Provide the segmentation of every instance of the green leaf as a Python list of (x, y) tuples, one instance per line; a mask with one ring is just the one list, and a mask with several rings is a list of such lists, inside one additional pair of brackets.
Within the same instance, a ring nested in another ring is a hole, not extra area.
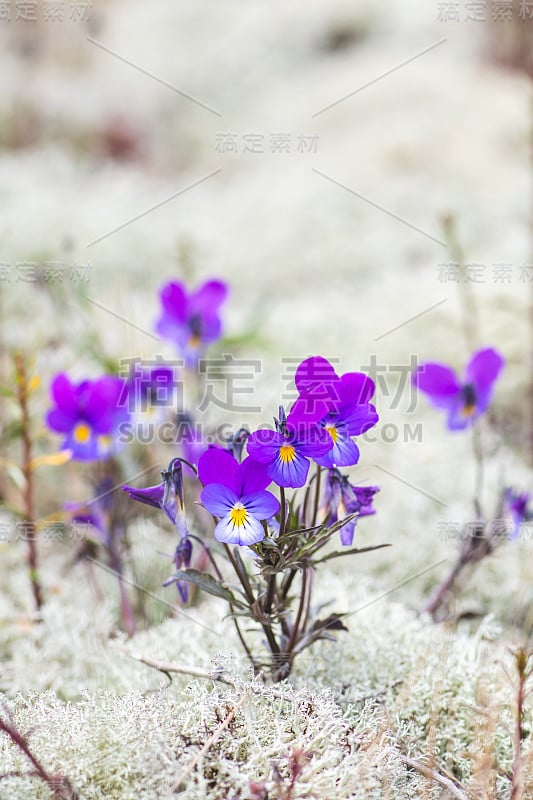
[(246, 608), (245, 604), (236, 598), (232, 592), (219, 581), (208, 573), (204, 573), (194, 569), (188, 569), (186, 570), (180, 570), (174, 573), (171, 579), (167, 580), (163, 585), (166, 586), (178, 580), (192, 583), (202, 590), (210, 594), (221, 598), (235, 606)]
[(349, 555), (365, 553), (384, 548), (391, 546), (391, 544), (380, 544), (380, 545), (364, 547), (365, 548), (351, 548), (346, 550), (340, 551), (335, 551), (326, 555), (312, 563), (316, 564), (321, 563), (332, 559)]

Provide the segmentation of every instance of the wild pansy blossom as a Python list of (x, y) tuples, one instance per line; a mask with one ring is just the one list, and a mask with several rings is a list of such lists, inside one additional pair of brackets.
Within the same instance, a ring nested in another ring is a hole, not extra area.
[(211, 448), (202, 455), (198, 463), (199, 477), (204, 485), (201, 495), (201, 500), (206, 509), (219, 519), (213, 534), (217, 540), (225, 543), (249, 546), (259, 542), (266, 536), (261, 522), (278, 513), (280, 505), (276, 497), (265, 489), (272, 482), (265, 466), (248, 457), (240, 464), (229, 451), (216, 448)]
[(301, 398), (305, 398), (308, 403), (315, 403), (325, 411), (318, 424), (330, 435), (334, 446), (323, 455), (313, 457), (317, 464), (324, 467), (348, 466), (355, 465), (359, 459), (359, 449), (352, 438), (365, 432), (375, 425), (379, 419), (376, 409), (369, 401), (374, 394), (375, 386), (373, 381), (363, 373), (355, 372), (338, 376), (330, 363), (324, 357), (312, 357), (303, 361), (296, 371), (295, 382)]
[(451, 368), (443, 364), (431, 362), (419, 365), (412, 377), (413, 384), (428, 396), (429, 401), (437, 408), (448, 411), (447, 424), (448, 430), (462, 430), (472, 425), (487, 409), (491, 400), (495, 383), (505, 363), (503, 358), (494, 348), (485, 348), (474, 353), (467, 365), (462, 383)]
[(512, 525), (512, 529), (509, 536), (511, 541), (515, 541), (519, 538), (521, 526), (523, 522), (533, 519), (533, 511), (528, 511), (528, 505), (532, 496), (529, 492), (517, 492), (513, 489), (509, 487), (504, 490), (503, 497), (503, 513), (510, 518)]
[(377, 486), (367, 486), (359, 487), (351, 484), (347, 475), (342, 475), (338, 469), (329, 469), (327, 475), (322, 500), (322, 508), (326, 524), (330, 525), (345, 516), (357, 513), (358, 517), (347, 522), (340, 530), (341, 543), (346, 546), (352, 546), (355, 528), (358, 518), (376, 513), (372, 505), (374, 496), (381, 488)]
[(120, 397), (124, 390), (124, 383), (121, 379), (111, 376), (104, 376), (94, 380), (85, 380), (77, 384), (72, 383), (66, 374), (62, 373), (56, 376), (51, 385), (51, 395), (55, 405), (47, 414), (46, 421), (49, 428), (65, 436), (61, 449), (67, 449), (71, 451), (73, 459), (86, 461), (108, 458), (116, 447), (115, 435), (120, 424), (128, 420), (129, 416), (127, 409), (120, 405)]
[(247, 442), (247, 448), (249, 455), (253, 460), (266, 466), (268, 477), (281, 487), (291, 487), (296, 488), (304, 486), (307, 479), (310, 463), (309, 459), (323, 457), (333, 446), (333, 439), (324, 429), (317, 424), (323, 415), (323, 410), (320, 403), (308, 403), (306, 399), (299, 398), (293, 405), (287, 418), (282, 406), (279, 411), (279, 419), (275, 419), (276, 430), (260, 429), (251, 434)]
[[(167, 469), (161, 472), (162, 482), (156, 486), (140, 489), (126, 485), (122, 485), (122, 490), (128, 493), (130, 498), (153, 507), (161, 509), (176, 528), (180, 536), (180, 540), (176, 548), (173, 558), (173, 562), (177, 570), (189, 568), (191, 563), (193, 548), (186, 521), (184, 505), (183, 478), (183, 465), (181, 459), (175, 458), (170, 461)], [(186, 603), (188, 599), (188, 582), (173, 579), (162, 584), (166, 587), (170, 583), (175, 582), (182, 601)]]
[(160, 508), (175, 527), (182, 538), (187, 537), (188, 531), (185, 517), (183, 485), (183, 467), (181, 459), (175, 458), (170, 461), (167, 470), (161, 470), (162, 482), (154, 486), (141, 489), (127, 485), (121, 486), (122, 490), (128, 493), (130, 498), (155, 508)]
[(183, 357), (187, 368), (195, 367), (207, 344), (217, 340), (221, 334), (222, 327), (219, 315), (219, 310), (228, 293), (227, 285), (217, 279), (206, 282), (193, 292), (188, 293), (183, 283), (172, 281), (163, 286), (159, 293), (162, 307), (162, 313), (156, 325), (157, 332), (164, 338), (173, 342)]
[(130, 368), (119, 403), (126, 407), (137, 420), (144, 421), (149, 417), (160, 418), (166, 410), (175, 408), (177, 399), (176, 395), (178, 384), (174, 369), (170, 366), (146, 364), (139, 362), (130, 363)]

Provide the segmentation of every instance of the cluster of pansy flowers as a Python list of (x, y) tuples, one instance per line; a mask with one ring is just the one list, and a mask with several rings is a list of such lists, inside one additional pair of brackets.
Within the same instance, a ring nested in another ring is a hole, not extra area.
[[(285, 488), (299, 489), (307, 484), (311, 461), (327, 472), (320, 505), (323, 523), (328, 525), (347, 516), (347, 523), (340, 527), (341, 543), (347, 546), (352, 544), (357, 517), (375, 513), (371, 502), (379, 487), (357, 487), (338, 469), (358, 464), (359, 450), (354, 439), (375, 425), (379, 418), (370, 400), (374, 393), (374, 382), (363, 373), (349, 373), (339, 376), (329, 362), (320, 356), (303, 360), (296, 372), (295, 381), (299, 395), (287, 414), (281, 406), (273, 429), (262, 428), (248, 435), (240, 431), (227, 447), (212, 445), (198, 459), (197, 473), (203, 487), (200, 496), (201, 503), (215, 518), (214, 538), (220, 542), (249, 547), (279, 535), (280, 520), (289, 513), (289, 505), (285, 499)], [(135, 500), (162, 509), (176, 527), (181, 537), (174, 561), (187, 569), (193, 549), (184, 516), (180, 460), (176, 457), (162, 474), (162, 483), (144, 490), (126, 485), (122, 488)], [(270, 488), (272, 483), (279, 487), (279, 499)], [(178, 586), (183, 597), (187, 588)], [(179, 492), (175, 491), (179, 474)]]
[[(66, 374), (60, 373), (53, 379), (50, 389), (53, 406), (46, 418), (48, 428), (64, 437), (60, 449), (69, 450), (74, 460), (86, 461), (105, 460), (116, 452), (118, 445), (118, 432), (123, 424), (132, 421), (141, 426), (158, 410), (158, 392), (162, 393), (167, 404), (176, 380), (173, 368), (164, 366), (146, 367), (142, 366), (125, 379), (110, 375), (75, 382)], [(204, 353), (208, 345), (220, 338), (222, 331), (222, 323), (219, 312), (228, 292), (227, 285), (221, 281), (209, 280), (189, 293), (183, 283), (172, 281), (164, 285), (160, 291), (161, 313), (155, 328), (161, 336), (172, 341), (186, 368), (193, 368)]]
[[(279, 532), (281, 517), (287, 514), (285, 488), (299, 489), (307, 484), (311, 460), (326, 473), (320, 507), (323, 522), (331, 523), (347, 515), (350, 519), (341, 530), (341, 542), (346, 545), (352, 544), (355, 522), (354, 515), (362, 516), (373, 513), (372, 499), (378, 487), (355, 487), (339, 469), (357, 464), (360, 453), (354, 439), (376, 424), (379, 417), (370, 401), (374, 393), (374, 382), (364, 374), (355, 372), (339, 376), (329, 362), (320, 356), (305, 359), (296, 371), (295, 380), (298, 396), (287, 413), (280, 406), (274, 429), (262, 428), (251, 433), (240, 431), (225, 449), (222, 444), (208, 447), (198, 440), (181, 442), (182, 449), (195, 465), (195, 472), (203, 486), (200, 497), (202, 505), (215, 517), (215, 538), (222, 543), (252, 546)], [(57, 375), (51, 385), (53, 408), (46, 414), (49, 428), (63, 436), (62, 449), (69, 450), (73, 459), (83, 461), (105, 460), (118, 451), (118, 432), (126, 422), (143, 423), (143, 411), (157, 412), (157, 402), (153, 402), (162, 386), (170, 387), (176, 379), (172, 368), (161, 366), (137, 369), (126, 379), (110, 375), (74, 382), (64, 373)], [(157, 333), (174, 344), (187, 369), (193, 369), (208, 347), (222, 335), (220, 309), (228, 294), (226, 283), (210, 279), (190, 293), (182, 282), (170, 281), (160, 291), (161, 312), (156, 324)], [(193, 548), (183, 509), (183, 459), (174, 458), (162, 473), (162, 483), (146, 489), (123, 486), (133, 499), (161, 509), (180, 534), (175, 556), (176, 567), (189, 567)], [(269, 488), (273, 483), (280, 487), (280, 500)], [(187, 588), (178, 586), (184, 598)]]

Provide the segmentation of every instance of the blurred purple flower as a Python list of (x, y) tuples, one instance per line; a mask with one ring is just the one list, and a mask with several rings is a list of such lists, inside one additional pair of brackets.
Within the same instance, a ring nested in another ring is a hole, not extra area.
[(173, 342), (183, 357), (187, 367), (194, 367), (205, 350), (206, 345), (220, 338), (222, 329), (221, 321), (218, 315), (220, 307), (226, 298), (228, 291), (226, 283), (216, 280), (206, 282), (193, 292), (188, 293), (183, 283), (172, 281), (164, 285), (159, 293), (162, 307), (162, 313), (156, 325), (157, 332), (164, 338)]
[(353, 542), (355, 528), (358, 518), (376, 513), (373, 507), (373, 499), (375, 494), (381, 490), (379, 486), (369, 486), (359, 487), (351, 484), (347, 475), (343, 475), (336, 469), (330, 469), (327, 474), (322, 499), (322, 509), (325, 516), (325, 522), (330, 525), (345, 516), (358, 512), (358, 517), (346, 523), (340, 530), (341, 543), (346, 546), (350, 546)]
[(505, 363), (503, 358), (494, 348), (485, 348), (474, 353), (467, 365), (462, 383), (451, 368), (443, 364), (430, 362), (419, 365), (412, 377), (413, 384), (421, 391), (427, 395), (430, 402), (437, 408), (443, 409), (448, 412), (447, 425), (449, 430), (462, 430), (472, 425), (487, 409), (491, 400), (495, 383)]
[(528, 511), (528, 505), (533, 495), (528, 492), (519, 493), (509, 487), (504, 490), (503, 497), (503, 515), (510, 517), (513, 526), (509, 538), (511, 541), (515, 541), (519, 538), (522, 522), (533, 519), (533, 511)]
[(259, 542), (264, 538), (265, 532), (261, 521), (269, 518), (278, 513), (280, 506), (279, 501), (266, 488), (271, 482), (265, 465), (259, 463), (248, 457), (240, 464), (228, 451), (217, 448), (211, 448), (201, 456), (198, 467), (200, 479), (204, 485), (201, 495), (202, 502), (206, 509), (219, 519), (214, 532), (215, 538), (221, 542), (248, 546)]
[(124, 381), (114, 376), (104, 376), (95, 380), (86, 380), (76, 384), (72, 383), (66, 374), (60, 373), (53, 379), (51, 386), (51, 395), (55, 405), (47, 414), (46, 421), (49, 428), (54, 431), (66, 435), (61, 448), (71, 450), (73, 459), (87, 461), (104, 459), (113, 454), (117, 444), (115, 435), (120, 424), (128, 420), (129, 416), (127, 409), (120, 404), (120, 398), (124, 390)]

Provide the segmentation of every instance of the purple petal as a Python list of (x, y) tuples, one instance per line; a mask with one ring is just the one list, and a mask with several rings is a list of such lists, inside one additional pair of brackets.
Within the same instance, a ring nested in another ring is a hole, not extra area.
[(359, 512), (361, 516), (371, 515), (376, 513), (372, 505), (373, 501), (374, 495), (380, 491), (380, 486), (365, 486), (361, 487), (353, 486), (352, 489), (356, 497), (357, 501), (361, 505)]
[(221, 484), (232, 490), (233, 494), (238, 495), (238, 483), (239, 465), (235, 458), (227, 451), (216, 447), (208, 449), (199, 459), (198, 464), (199, 478), (205, 486), (212, 484)]
[(86, 461), (94, 461), (108, 456), (103, 454), (99, 441), (98, 437), (92, 432), (86, 442), (78, 442), (71, 433), (65, 439), (60, 449), (67, 449), (71, 451), (73, 460)]
[(338, 389), (341, 406), (348, 404), (367, 404), (373, 395), (375, 390), (375, 385), (371, 378), (363, 373), (346, 373), (340, 379), (340, 383)]
[(256, 461), (267, 464), (273, 461), (277, 457), (280, 446), (286, 442), (285, 437), (277, 432), (269, 429), (259, 429), (250, 435), (247, 441), (247, 446), (248, 454)]
[(331, 364), (324, 358), (320, 356), (316, 356), (305, 359), (298, 367), (295, 376), (295, 383), (299, 393), (305, 393), (317, 384), (325, 385), (332, 390), (335, 386), (335, 392), (339, 382), (339, 378)]
[(52, 430), (61, 433), (69, 433), (75, 425), (77, 420), (77, 415), (70, 415), (58, 409), (53, 409), (46, 414), (46, 425)]
[(243, 546), (249, 546), (257, 543), (264, 539), (265, 535), (264, 529), (261, 523), (253, 516), (248, 516), (245, 522), (240, 525), (235, 525), (230, 514), (228, 514), (215, 526), (214, 536), (219, 541), (230, 544), (237, 544)]
[(353, 542), (354, 535), (357, 519), (353, 519), (347, 523), (340, 529), (339, 533), (341, 542), (343, 546), (351, 546)]
[(351, 436), (361, 435), (375, 425), (380, 420), (373, 404), (365, 404), (350, 407), (348, 406), (342, 408), (338, 415), (338, 421), (347, 426), (348, 431)]
[(293, 428), (302, 425), (311, 425), (320, 422), (325, 416), (336, 408), (336, 403), (334, 398), (327, 388), (322, 385), (317, 384), (305, 394), (300, 395), (291, 407), (287, 420), (288, 426)]
[(185, 289), (182, 283), (171, 281), (162, 287), (159, 294), (161, 304), (164, 312), (163, 316), (167, 316), (176, 322), (185, 324), (187, 316), (187, 297)]
[(127, 408), (119, 408), (118, 403), (124, 388), (124, 380), (111, 376), (104, 376), (90, 383), (84, 398), (84, 408), (85, 416), (97, 434), (110, 434), (116, 426), (119, 418), (128, 418)]
[(218, 310), (220, 306), (226, 298), (228, 293), (228, 287), (223, 281), (213, 280), (205, 283), (189, 297), (189, 315), (199, 314), (204, 318), (216, 317)]
[(161, 508), (161, 504), (165, 493), (165, 487), (164, 482), (158, 485), (141, 489), (127, 485), (122, 485), (121, 489), (129, 494), (130, 498), (155, 508)]
[(52, 398), (58, 409), (66, 415), (76, 416), (78, 408), (78, 397), (75, 386), (71, 382), (66, 374), (60, 373), (54, 379), (50, 388)]
[(291, 461), (283, 460), (279, 453), (280, 448), (278, 448), (278, 454), (274, 461), (269, 465), (268, 472), (273, 481), (280, 486), (298, 488), (305, 484), (307, 477), (310, 463), (308, 459), (295, 450)]
[(238, 466), (237, 481), (237, 487), (236, 491), (239, 496), (248, 495), (254, 492), (259, 492), (265, 489), (271, 483), (271, 479), (268, 474), (266, 464), (260, 462), (249, 456)]
[(277, 514), (280, 509), (280, 504), (278, 500), (272, 493), (265, 491), (257, 491), (244, 496), (240, 501), (248, 513), (260, 520), (267, 519)]
[(475, 353), (470, 360), (467, 366), (465, 374), (465, 382), (473, 385), (476, 396), (476, 405), (479, 413), (483, 413), (488, 407), (492, 394), (494, 384), (498, 377), (505, 363), (503, 358), (494, 348), (486, 348)]
[(333, 467), (347, 467), (357, 464), (359, 460), (359, 449), (352, 439), (347, 436), (338, 435), (337, 441), (333, 444), (333, 448), (329, 452), (322, 456), (314, 458), (315, 462), (320, 466), (332, 468)]
[(461, 393), (455, 399), (450, 407), (447, 422), (447, 426), (449, 430), (463, 430), (471, 426), (475, 421), (479, 415), (477, 408), (474, 406), (467, 406)]
[(333, 446), (333, 440), (331, 436), (323, 427), (314, 425), (306, 430), (299, 429), (297, 438), (295, 438), (294, 444), (300, 454), (305, 456), (314, 458), (323, 456), (331, 450)]
[(200, 496), (203, 504), (213, 515), (220, 518), (225, 516), (233, 508), (235, 504), (239, 502), (239, 498), (236, 493), (226, 486), (220, 483), (209, 483), (202, 491)]
[(461, 387), (453, 370), (445, 365), (430, 362), (420, 365), (414, 373), (412, 377), (413, 384), (421, 391), (428, 395), (428, 398), (433, 405), (438, 408), (450, 408), (456, 399)]

